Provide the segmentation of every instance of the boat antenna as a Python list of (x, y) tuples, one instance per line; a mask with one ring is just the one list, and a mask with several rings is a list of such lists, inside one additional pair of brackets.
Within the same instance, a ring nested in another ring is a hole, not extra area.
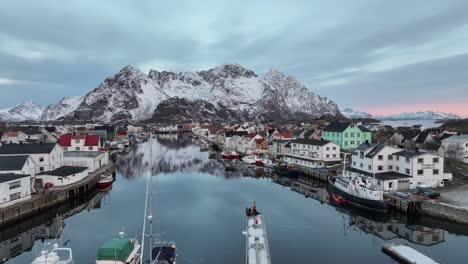
[(148, 199), (149, 187), (151, 175), (148, 175), (147, 182), (146, 192), (145, 197), (146, 195), (145, 199), (144, 218), (142, 236), (141, 256), (141, 259), (144, 259), (144, 249), (145, 239), (146, 233), (145, 235), (146, 229), (147, 210), (148, 206)]

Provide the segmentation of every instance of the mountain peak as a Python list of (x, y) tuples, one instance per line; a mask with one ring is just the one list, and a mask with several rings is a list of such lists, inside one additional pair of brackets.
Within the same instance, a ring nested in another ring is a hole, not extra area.
[(239, 64), (224, 64), (208, 70), (198, 72), (198, 74), (206, 80), (210, 82), (222, 78), (231, 78), (236, 79), (244, 77), (249, 78), (258, 77), (253, 71), (243, 67)]

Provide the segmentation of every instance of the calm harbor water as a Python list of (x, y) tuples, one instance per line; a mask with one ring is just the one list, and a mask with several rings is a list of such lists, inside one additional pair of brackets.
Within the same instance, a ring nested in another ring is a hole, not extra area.
[(76, 263), (94, 263), (96, 251), (100, 245), (123, 229), (131, 236), (141, 236), (146, 182), (148, 175), (153, 175), (155, 232), (164, 232), (167, 239), (176, 241), (179, 255), (178, 263), (221, 263), (232, 264), (245, 263), (245, 239), (242, 234), (245, 219), (244, 211), (255, 199), (258, 207), (265, 215), (272, 259), (274, 263), (395, 263), (392, 259), (381, 252), (381, 244), (391, 242), (405, 243), (445, 263), (467, 263), (468, 228), (431, 218), (409, 219), (404, 215), (393, 213), (386, 216), (376, 216), (346, 208), (336, 207), (328, 203), (329, 197), (322, 184), (306, 178), (291, 179), (271, 177), (271, 173), (247, 169), (236, 172), (226, 172), (222, 163), (209, 158), (208, 152), (200, 152), (200, 148), (184, 138), (166, 137), (155, 139), (132, 147), (129, 152), (117, 157), (117, 178), (111, 190), (106, 193), (97, 193), (51, 211), (46, 214), (1, 230), (0, 243), (0, 257), (10, 263), (30, 263), (43, 244), (42, 239), (56, 234), (60, 223), (54, 219), (55, 214), (64, 215), (66, 239), (70, 241)]

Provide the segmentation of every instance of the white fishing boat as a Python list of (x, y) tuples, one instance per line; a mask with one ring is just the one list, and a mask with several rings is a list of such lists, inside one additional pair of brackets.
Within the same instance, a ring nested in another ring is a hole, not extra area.
[(263, 214), (257, 211), (255, 201), (254, 202), (253, 207), (246, 209), (246, 230), (243, 232), (246, 237), (246, 264), (271, 264), (271, 261), (269, 249), (266, 229)]
[(242, 159), (242, 161), (248, 164), (255, 164), (257, 159), (255, 158), (257, 157), (251, 156), (244, 156)]
[(54, 244), (53, 249), (49, 251), (45, 250), (43, 250), (39, 256), (31, 263), (33, 264), (69, 264), (74, 263), (71, 248), (61, 248), (57, 245), (59, 244)]
[(262, 161), (263, 166), (269, 168), (274, 168), (278, 166), (278, 163), (275, 163), (277, 162), (269, 158), (263, 158)]
[[(69, 264), (74, 263), (73, 258), (72, 249), (68, 247), (63, 247), (64, 243), (63, 241), (64, 233), (63, 226), (64, 226), (62, 217), (57, 217), (60, 227), (57, 236), (54, 240), (53, 247), (49, 249), (46, 247), (50, 247), (50, 243), (46, 243), (39, 256), (36, 257), (32, 264)], [(62, 246), (61, 248), (56, 242), (60, 237), (60, 243)]]

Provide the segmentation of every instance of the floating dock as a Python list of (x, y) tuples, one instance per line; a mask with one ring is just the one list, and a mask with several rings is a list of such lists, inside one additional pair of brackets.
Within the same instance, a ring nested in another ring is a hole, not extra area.
[(440, 263), (418, 251), (417, 250), (405, 245), (390, 244), (382, 245), (382, 251), (394, 259), (403, 264), (440, 264)]

